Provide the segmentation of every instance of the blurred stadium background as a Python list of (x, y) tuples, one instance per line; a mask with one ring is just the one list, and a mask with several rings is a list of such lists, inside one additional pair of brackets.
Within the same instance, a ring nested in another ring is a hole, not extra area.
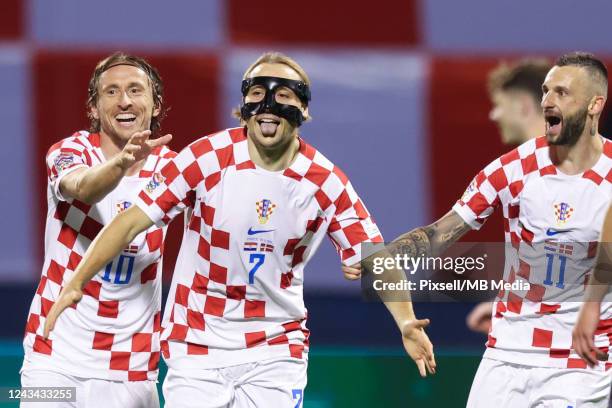
[[(4, 148), (0, 150), (5, 175), (1, 178), (0, 291), (0, 386), (18, 386), (22, 352), (20, 343), (30, 302), (41, 270), (44, 220), (46, 214), (44, 156), (50, 144), (88, 125), (85, 113), (86, 85), (97, 60), (118, 49), (147, 57), (162, 73), (166, 90), (165, 102), (171, 109), (162, 127), (174, 135), (173, 148), (178, 150), (197, 137), (237, 124), (229, 113), (240, 102), (240, 79), (245, 68), (263, 51), (280, 49), (304, 65), (312, 80), (313, 99), (310, 110), (315, 119), (302, 128), (302, 136), (345, 170), (388, 239), (437, 218), (448, 210), (476, 172), (505, 150), (494, 125), (488, 120), (489, 104), (485, 83), (487, 72), (501, 60), (529, 56), (556, 56), (566, 51), (585, 50), (612, 57), (612, 27), (609, 23), (612, 5), (608, 0), (590, 0), (587, 10), (577, 10), (575, 0), (506, 1), (470, 0), (385, 0), (374, 3), (343, 0), (312, 0), (306, 2), (227, 0), (183, 0), (176, 2), (157, 0), (106, 1), (60, 0), (2, 0), (0, 19), (0, 115)], [(307, 270), (306, 298), (313, 334), (305, 407), (463, 407), (484, 345), (484, 338), (465, 329), (464, 319), (473, 304), (417, 304), (418, 316), (432, 318), (430, 336), (437, 348), (439, 373), (431, 379), (420, 380), (412, 363), (404, 356), (397, 331), (382, 305), (360, 301), (358, 284), (343, 281), (339, 261), (330, 244), (324, 244)], [(181, 229), (175, 225), (169, 236), (164, 279), (169, 283)], [(479, 235), (470, 235), (468, 240), (501, 241), (501, 218), (498, 214)], [(604, 122), (603, 131), (608, 133), (612, 126)]]

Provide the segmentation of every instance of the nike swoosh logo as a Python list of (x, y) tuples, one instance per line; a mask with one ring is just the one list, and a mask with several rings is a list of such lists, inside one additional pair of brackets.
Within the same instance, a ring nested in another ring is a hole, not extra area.
[(276, 229), (264, 230), (254, 230), (250, 227), (247, 233), (249, 234), (247, 235), (254, 235), (262, 233), (271, 232), (275, 230)]
[(570, 230), (554, 230), (550, 228), (548, 230), (547, 228), (546, 235), (548, 236), (552, 236), (556, 235), (560, 233), (566, 233), (572, 231)]

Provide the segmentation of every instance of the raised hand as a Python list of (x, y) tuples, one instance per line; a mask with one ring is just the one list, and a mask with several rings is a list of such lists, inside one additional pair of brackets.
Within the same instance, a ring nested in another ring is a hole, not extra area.
[(173, 135), (167, 134), (156, 139), (150, 140), (151, 130), (146, 130), (141, 132), (136, 132), (128, 141), (121, 152), (119, 154), (118, 159), (122, 168), (127, 169), (137, 162), (146, 158), (150, 154), (152, 150), (159, 146), (165, 145), (171, 141)]
[(433, 346), (424, 330), (430, 323), (429, 319), (422, 319), (418, 320), (412, 320), (404, 324), (401, 331), (404, 347), (407, 353), (414, 361), (417, 366), (421, 377), (426, 377), (428, 372), (430, 374), (435, 374), (436, 370), (436, 364), (433, 350)]

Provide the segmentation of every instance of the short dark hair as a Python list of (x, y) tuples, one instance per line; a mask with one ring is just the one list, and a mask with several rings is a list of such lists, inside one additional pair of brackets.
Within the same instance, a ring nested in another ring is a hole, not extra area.
[(601, 82), (604, 87), (604, 90), (607, 95), (608, 77), (608, 71), (604, 63), (600, 59), (596, 58), (594, 54), (586, 52), (581, 52), (577, 51), (563, 55), (556, 60), (555, 65), (560, 67), (567, 66), (576, 66), (584, 68), (588, 71), (595, 80)]
[(488, 82), (489, 93), (491, 94), (497, 91), (521, 90), (530, 94), (536, 103), (540, 103), (542, 96), (542, 84), (551, 66), (550, 62), (545, 59), (540, 59), (533, 58), (529, 59), (525, 59), (509, 64), (505, 62), (501, 63), (489, 73)]
[(88, 85), (87, 114), (90, 121), (90, 132), (100, 132), (100, 120), (94, 118), (90, 109), (96, 105), (99, 97), (98, 88), (101, 75), (106, 71), (114, 66), (123, 65), (133, 66), (140, 69), (145, 72), (151, 84), (154, 106), (160, 109), (160, 113), (156, 117), (152, 117), (150, 129), (154, 134), (161, 129), (161, 122), (166, 113), (163, 107), (163, 84), (162, 79), (157, 70), (143, 58), (121, 52), (117, 52), (102, 60), (98, 63), (93, 73)]

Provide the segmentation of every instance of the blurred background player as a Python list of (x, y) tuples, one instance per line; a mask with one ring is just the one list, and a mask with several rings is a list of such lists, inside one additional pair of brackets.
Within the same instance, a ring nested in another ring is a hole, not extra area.
[[(497, 124), (501, 137), (502, 142), (509, 147), (515, 147), (535, 137), (542, 135), (545, 129), (545, 121), (541, 105), (542, 93), (542, 84), (552, 65), (545, 59), (524, 59), (510, 64), (503, 62), (489, 73), (488, 84), (489, 97), (493, 106), (488, 117)], [(492, 303), (484, 302), (477, 305), (466, 318), (467, 325), (471, 330), (487, 334), (491, 326)]]
[(21, 373), (21, 384), (25, 387), (77, 387), (77, 400), (75, 404), (59, 403), (53, 406), (103, 407), (154, 407), (159, 405), (155, 383), (158, 371), (161, 297), (161, 246), (165, 229), (153, 226), (122, 247), (116, 257), (96, 270), (94, 279), (83, 289), (85, 296), (79, 304), (62, 315), (56, 322), (58, 330), (47, 339), (42, 336), (46, 316), (90, 244), (100, 230), (135, 201), (137, 192), (157, 179), (158, 172), (175, 154), (164, 146), (171, 138), (170, 134), (150, 141), (150, 134), (159, 130), (163, 112), (162, 108), (163, 86), (157, 70), (140, 57), (116, 53), (99, 62), (89, 82), (87, 107), (91, 125), (90, 131), (80, 131), (50, 147), (46, 158), (48, 181), (48, 213), (45, 232), (45, 258), (41, 279), (30, 308), (24, 341), (25, 356)]
[(545, 59), (524, 59), (512, 64), (502, 63), (490, 72), (488, 80), (489, 95), (493, 105), (489, 116), (492, 121), (496, 123), (499, 129), (502, 142), (509, 146), (517, 146), (536, 136), (543, 134), (545, 128), (543, 112), (541, 105), (542, 91), (541, 87), (545, 77), (552, 65)]
[[(244, 74), (242, 85), (243, 102), (239, 113), (242, 127), (224, 130), (193, 142), (162, 170), (158, 185), (142, 191), (135, 206), (119, 216), (101, 233), (84, 258), (75, 276), (51, 311), (45, 330), (53, 329), (53, 320), (62, 310), (83, 297), (83, 289), (96, 270), (114, 256), (140, 232), (154, 225), (163, 226), (185, 209), (189, 214), (164, 317), (162, 348), (169, 370), (163, 386), (167, 406), (230, 406), (234, 407), (301, 406), (305, 386), (309, 335), (303, 298), (304, 268), (327, 233), (346, 265), (360, 261), (362, 243), (383, 241), (381, 234), (344, 173), (298, 135), (298, 127), (309, 118), (310, 82), (306, 73), (294, 60), (278, 53), (266, 53), (256, 60)], [(422, 376), (435, 370), (432, 347), (423, 329), (429, 321), (416, 319), (410, 301), (385, 303), (400, 330), (406, 351), (415, 361)]]
[[(505, 233), (507, 247), (504, 280), (511, 283), (517, 280), (528, 281), (534, 289), (521, 296), (506, 290), (503, 298), (496, 299), (492, 328), (488, 338), (487, 348), (474, 379), (467, 404), (469, 408), (493, 407), (559, 406), (606, 407), (609, 399), (610, 377), (605, 371), (607, 363), (601, 362), (591, 370), (572, 348), (572, 329), (578, 317), (579, 302), (558, 301), (565, 287), (582, 291), (584, 280), (593, 263), (588, 251), (589, 243), (598, 240), (605, 212), (612, 198), (610, 180), (606, 178), (612, 170), (612, 143), (598, 133), (598, 122), (607, 97), (607, 69), (601, 61), (586, 53), (572, 53), (560, 57), (547, 75), (542, 87), (543, 93), (542, 104), (545, 120), (545, 136), (532, 139), (487, 165), (473, 180), (462, 197), (445, 216), (429, 226), (415, 229), (399, 237), (389, 248), (409, 256), (439, 255), (471, 229), (479, 229), (496, 208), (501, 206), (507, 226)], [(571, 242), (572, 254), (546, 253), (531, 249), (545, 243), (560, 242)], [(596, 342), (609, 342), (612, 325), (597, 333)], [(360, 277), (360, 269), (344, 266), (344, 273), (350, 278)], [(602, 306), (601, 319), (612, 318), (610, 303)], [(519, 248), (517, 252), (508, 254), (511, 247)], [(552, 301), (542, 303), (544, 297)]]

